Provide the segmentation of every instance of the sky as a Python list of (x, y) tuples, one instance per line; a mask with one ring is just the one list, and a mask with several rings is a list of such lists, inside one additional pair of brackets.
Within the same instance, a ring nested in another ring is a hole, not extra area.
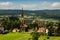
[(60, 9), (60, 0), (0, 0), (0, 9), (22, 9), (23, 8), (25, 10), (41, 10), (50, 9), (48, 10)]

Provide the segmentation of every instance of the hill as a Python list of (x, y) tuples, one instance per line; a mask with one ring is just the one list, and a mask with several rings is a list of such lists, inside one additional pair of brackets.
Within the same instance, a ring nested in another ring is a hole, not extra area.
[[(60, 19), (60, 10), (33, 10), (35, 11), (29, 10), (24, 10), (24, 14), (28, 16), (31, 15), (33, 16), (33, 14), (36, 16), (40, 16), (42, 18), (51, 18), (56, 19)], [(22, 10), (0, 10), (0, 15), (20, 15), (22, 12)]]

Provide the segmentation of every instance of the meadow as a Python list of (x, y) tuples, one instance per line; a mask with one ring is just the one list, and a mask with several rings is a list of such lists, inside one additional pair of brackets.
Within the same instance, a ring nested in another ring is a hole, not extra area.
[[(29, 32), (24, 32), (26, 33), (12, 33), (4, 34), (0, 34), (0, 40), (30, 40), (28, 39), (32, 37), (31, 36)], [(44, 39), (48, 40), (60, 40), (60, 37), (59, 37), (53, 36), (55, 37), (52, 36), (48, 39), (47, 38), (47, 36), (40, 36), (39, 40), (44, 40)]]

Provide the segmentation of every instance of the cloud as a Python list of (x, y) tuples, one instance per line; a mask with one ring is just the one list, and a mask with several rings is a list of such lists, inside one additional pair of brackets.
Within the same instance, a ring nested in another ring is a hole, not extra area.
[(60, 9), (60, 2), (41, 2), (40, 5), (39, 9), (52, 9), (50, 10), (56, 9)]
[(6, 6), (12, 4), (11, 2), (0, 2), (0, 6)]
[(0, 2), (0, 9), (9, 9), (13, 7), (13, 3), (11, 2)]
[(60, 7), (60, 2), (56, 2), (52, 4), (52, 7)]
[(22, 4), (21, 3), (20, 8), (28, 9), (26, 10), (30, 9), (31, 10), (32, 9), (33, 10), (38, 6), (35, 4)]
[(60, 9), (60, 2), (47, 2), (45, 1), (43, 2), (31, 4), (26, 4), (20, 3), (8, 2), (0, 2), (0, 9), (19, 9), (23, 8), (25, 10), (37, 10), (50, 9)]

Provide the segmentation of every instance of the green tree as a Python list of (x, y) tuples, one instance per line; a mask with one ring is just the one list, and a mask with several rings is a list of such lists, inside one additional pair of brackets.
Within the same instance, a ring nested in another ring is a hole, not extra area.
[(29, 24), (30, 28), (34, 28), (34, 31), (36, 27), (38, 30), (38, 23), (34, 22), (35, 23), (31, 23), (30, 26)]
[(58, 24), (57, 35), (60, 36), (60, 21)]
[(6, 28), (4, 29), (11, 30), (15, 27), (18, 27), (19, 29), (21, 22), (18, 20), (14, 20), (14, 21), (7, 18), (4, 18), (2, 21), (3, 28), (4, 27)]
[(47, 22), (46, 24), (46, 28), (50, 27), (48, 26), (53, 26), (54, 24), (54, 22)]
[(32, 40), (38, 40), (39, 36), (40, 38), (40, 34), (39, 31), (38, 33), (36, 29), (35, 31), (31, 33), (32, 37)]

